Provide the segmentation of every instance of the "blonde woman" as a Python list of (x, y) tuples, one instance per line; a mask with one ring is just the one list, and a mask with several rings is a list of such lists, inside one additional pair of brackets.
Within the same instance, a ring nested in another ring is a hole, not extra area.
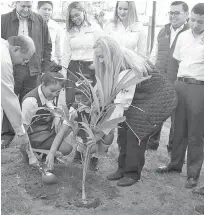
[(122, 90), (117, 96), (114, 102), (117, 103), (117, 112), (111, 117), (126, 115), (126, 121), (120, 124), (120, 128), (118, 130), (118, 143), (120, 152), (118, 159), (118, 168), (115, 173), (108, 175), (107, 180), (119, 180), (117, 184), (119, 186), (129, 186), (140, 180), (141, 172), (145, 162), (145, 151), (148, 139), (151, 135), (155, 133), (162, 123), (169, 117), (176, 106), (176, 93), (173, 86), (170, 82), (164, 75), (159, 73), (157, 69), (148, 61), (143, 57), (130, 50), (125, 48), (121, 49), (118, 43), (109, 37), (101, 37), (96, 41), (94, 53), (95, 58), (94, 62), (96, 75), (100, 74), (108, 70), (111, 72), (116, 71), (120, 71), (119, 81), (127, 71), (132, 70), (132, 76), (138, 79), (147, 78), (138, 85), (139, 86), (134, 85)]
[(132, 50), (133, 50), (139, 54), (144, 55), (146, 55), (146, 37), (144, 31), (143, 24), (138, 21), (138, 18), (136, 10), (135, 2), (133, 1), (118, 1), (116, 4), (113, 20), (107, 23), (104, 27), (104, 32), (120, 43), (120, 45), (121, 45)]

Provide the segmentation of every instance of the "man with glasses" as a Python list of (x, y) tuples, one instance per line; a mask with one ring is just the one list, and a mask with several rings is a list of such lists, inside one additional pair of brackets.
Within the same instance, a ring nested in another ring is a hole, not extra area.
[[(11, 12), (1, 15), (1, 38), (6, 40), (12, 36), (16, 36), (20, 35), (29, 36), (33, 39), (36, 49), (35, 53), (27, 64), (14, 66), (14, 80), (15, 84), (14, 87), (14, 91), (19, 98), (20, 105), (24, 96), (38, 85), (39, 74), (41, 74), (45, 67), (49, 67), (51, 55), (52, 48), (52, 44), (49, 33), (47, 24), (39, 14), (32, 12), (32, 1), (17, 1), (15, 9)], [(2, 127), (2, 139), (13, 139), (14, 134), (7, 118), (4, 116)]]
[[(173, 54), (178, 37), (181, 32), (186, 31), (189, 27), (187, 22), (188, 16), (188, 6), (185, 2), (181, 1), (175, 1), (171, 3), (169, 15), (169, 19), (170, 23), (165, 25), (160, 31), (157, 38), (156, 42), (151, 53), (150, 59), (153, 64), (163, 73), (167, 74), (171, 82), (174, 83), (177, 77), (178, 65), (177, 61), (173, 58)], [(150, 137), (147, 147), (147, 149), (156, 150), (158, 149), (160, 139), (161, 129), (156, 133)], [(173, 128), (172, 126), (174, 119), (173, 115), (171, 118), (171, 126), (169, 138), (169, 142), (167, 146), (167, 150), (170, 154), (172, 148)]]
[(181, 172), (182, 170), (186, 150), (188, 147), (187, 154), (187, 178), (185, 186), (187, 188), (191, 188), (197, 185), (204, 158), (204, 116), (204, 81), (204, 3), (199, 3), (194, 6), (192, 10), (189, 22), (190, 26), (190, 29), (180, 34), (177, 41), (173, 56), (179, 62), (179, 68), (175, 85), (178, 96), (178, 104), (175, 113), (174, 133), (171, 156), (171, 161), (168, 165), (157, 169), (157, 173)]

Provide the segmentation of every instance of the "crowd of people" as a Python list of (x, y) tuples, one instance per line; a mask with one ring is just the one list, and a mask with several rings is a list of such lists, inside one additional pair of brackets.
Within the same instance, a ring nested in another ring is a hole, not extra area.
[[(117, 141), (119, 150), (118, 165), (117, 171), (107, 176), (107, 180), (118, 180), (117, 186), (129, 186), (139, 181), (145, 161), (145, 153), (146, 149), (157, 150), (159, 146), (161, 130), (164, 122), (171, 117), (171, 126), (167, 151), (171, 159), (166, 166), (160, 167), (155, 171), (160, 174), (174, 172), (180, 173), (185, 162), (185, 157), (187, 153), (187, 173), (186, 188), (192, 188), (197, 186), (203, 162), (204, 113), (204, 60), (204, 3), (197, 3), (190, 12), (188, 6), (184, 1), (175, 1), (171, 3), (169, 13), (169, 23), (162, 27), (155, 41), (150, 57), (146, 56), (146, 37), (143, 25), (138, 19), (135, 2), (131, 1), (120, 1), (116, 3), (113, 19), (104, 24), (102, 28), (98, 23), (88, 19), (86, 10), (81, 2), (72, 2), (67, 6), (66, 31), (62, 34), (59, 24), (52, 19), (53, 5), (52, 1), (39, 1), (37, 8), (38, 14), (32, 11), (32, 1), (17, 1), (14, 11), (1, 15), (1, 87), (2, 91), (1, 102), (3, 113), (1, 148), (8, 147), (10, 143), (16, 144), (21, 143), (20, 150), (24, 158), (32, 165), (39, 161), (32, 149), (45, 149), (49, 151), (45, 162), (49, 168), (53, 168), (55, 154), (58, 149), (64, 156), (70, 154), (73, 147), (70, 141), (70, 135), (74, 133), (69, 124), (55, 116), (45, 115), (50, 111), (37, 108), (57, 106), (58, 99), (61, 89), (66, 88), (64, 101), (69, 111), (74, 109), (76, 101), (80, 94), (77, 83), (80, 72), (90, 81), (93, 87), (97, 85), (96, 77), (99, 72), (111, 69), (120, 73), (118, 82), (130, 69), (132, 76), (139, 80), (145, 79), (138, 85), (133, 85), (120, 92), (113, 101), (121, 106), (116, 115), (125, 116), (127, 120), (119, 125)], [(90, 161), (90, 168), (95, 171), (98, 169), (98, 156), (94, 152)], [(112, 130), (100, 137), (111, 144), (116, 133)], [(73, 162), (81, 163), (81, 153), (76, 149)], [(77, 133), (81, 138), (85, 138), (82, 133)], [(35, 120), (40, 115), (45, 117)], [(87, 102), (85, 98), (79, 102)], [(75, 120), (80, 120), (77, 116)]]

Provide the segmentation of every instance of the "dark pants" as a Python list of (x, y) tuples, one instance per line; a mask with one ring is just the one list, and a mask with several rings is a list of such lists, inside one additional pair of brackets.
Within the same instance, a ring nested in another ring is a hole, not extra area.
[(77, 89), (76, 85), (74, 84), (79, 80), (77, 79), (81, 77), (76, 73), (81, 73), (84, 75), (88, 75), (92, 80), (93, 78), (93, 82), (95, 82), (95, 74), (94, 70), (89, 68), (89, 67), (92, 63), (93, 62), (79, 61), (71, 61), (69, 64), (68, 70), (67, 73), (67, 79), (68, 79), (66, 87), (66, 102), (68, 109), (71, 107), (75, 100), (75, 93)]
[[(148, 141), (147, 148), (148, 149), (157, 149), (159, 147), (159, 143), (161, 134), (162, 126), (161, 126), (159, 130), (160, 131), (158, 131), (154, 134), (150, 136)], [(167, 147), (167, 151), (170, 152), (171, 152), (172, 148), (173, 139), (174, 129), (174, 112), (171, 117), (171, 124), (169, 136), (169, 139)]]
[[(30, 76), (30, 72), (28, 66), (18, 65), (14, 67), (14, 83), (15, 83), (14, 87), (14, 91), (17, 96), (19, 96), (19, 100), (20, 104), (22, 104), (22, 100), (25, 95), (36, 87), (38, 83), (38, 75), (34, 76)], [(14, 133), (13, 129), (8, 119), (4, 113), (2, 127), (2, 139), (13, 139)]]
[[(135, 135), (127, 125), (125, 122), (120, 124), (121, 129), (120, 127), (118, 130), (118, 138), (119, 152), (118, 163), (118, 167), (121, 172), (123, 172), (124, 176), (133, 178), (134, 179), (139, 180), (141, 176), (141, 172), (145, 163), (145, 152), (148, 139), (151, 134), (147, 136), (141, 141), (140, 146), (137, 138)], [(158, 129), (157, 127), (156, 130)]]
[(204, 133), (204, 85), (189, 84), (178, 81), (176, 81), (175, 86), (178, 96), (178, 104), (175, 113), (174, 135), (171, 156), (171, 161), (169, 165), (170, 168), (181, 170), (183, 165), (186, 149), (188, 145), (187, 158), (187, 174), (188, 178), (193, 178), (196, 180), (199, 178), (200, 172), (203, 162), (204, 155), (203, 153), (204, 139), (203, 141)]

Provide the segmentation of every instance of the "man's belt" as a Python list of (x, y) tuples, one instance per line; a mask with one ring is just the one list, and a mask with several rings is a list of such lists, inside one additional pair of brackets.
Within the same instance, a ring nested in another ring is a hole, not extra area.
[(204, 81), (197, 80), (193, 78), (179, 77), (176, 79), (178, 80), (185, 83), (192, 84), (200, 85), (204, 85)]

